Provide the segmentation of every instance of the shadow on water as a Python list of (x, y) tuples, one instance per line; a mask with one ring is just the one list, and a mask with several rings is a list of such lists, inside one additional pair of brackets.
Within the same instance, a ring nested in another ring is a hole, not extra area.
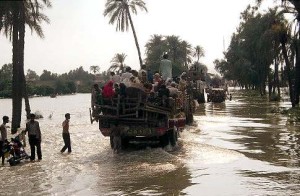
[(104, 178), (98, 181), (97, 186), (100, 190), (103, 188), (110, 193), (126, 194), (130, 195), (134, 194), (139, 195), (156, 195), (154, 194), (163, 195), (179, 195), (183, 189), (191, 185), (190, 179), (191, 175), (186, 167), (174, 156), (161, 149), (150, 149), (146, 150), (140, 151), (123, 152), (117, 155), (112, 155), (113, 159), (108, 159), (109, 161), (104, 163), (102, 162), (95, 166), (100, 169), (99, 178)]

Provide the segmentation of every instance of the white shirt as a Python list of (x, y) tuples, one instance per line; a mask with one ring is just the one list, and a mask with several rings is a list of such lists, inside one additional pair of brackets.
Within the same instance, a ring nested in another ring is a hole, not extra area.
[(167, 80), (168, 78), (172, 78), (172, 65), (171, 61), (167, 59), (163, 59), (162, 61), (161, 59), (160, 68), (160, 72), (163, 79), (163, 80)]
[(111, 80), (115, 83), (120, 83), (121, 79), (120, 75), (117, 75), (117, 74), (113, 76), (112, 75)]
[(121, 77), (121, 82), (122, 82), (127, 86), (131, 85), (130, 84), (130, 78), (133, 76), (132, 73), (128, 72), (126, 72), (122, 74)]

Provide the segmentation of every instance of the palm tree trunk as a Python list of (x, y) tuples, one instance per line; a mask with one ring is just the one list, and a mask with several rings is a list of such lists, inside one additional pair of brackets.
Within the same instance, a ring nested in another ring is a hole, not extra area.
[(277, 93), (279, 98), (280, 96), (280, 91), (279, 80), (278, 63), (277, 58), (275, 58), (275, 62), (274, 69), (275, 70), (274, 73), (274, 93), (276, 88), (277, 88)]
[(297, 8), (298, 16), (297, 18), (298, 22), (298, 36), (296, 38), (296, 55), (295, 72), (295, 87), (294, 92), (295, 90), (295, 95), (294, 100), (295, 98), (295, 104), (298, 105), (299, 105), (299, 101), (300, 87), (300, 42), (299, 38), (300, 38), (299, 34), (300, 28), (300, 6), (299, 8), (300, 4), (298, 1), (297, 6), (295, 3), (296, 10)]
[(20, 45), (19, 43), (20, 51), (19, 49), (20, 55), (20, 72), (22, 79), (22, 87), (23, 89), (22, 94), (24, 98), (25, 102), (25, 107), (26, 115), (27, 119), (29, 119), (30, 113), (31, 111), (28, 96), (26, 83), (24, 69), (24, 55), (25, 37), (25, 9), (23, 5), (22, 5), (20, 13), (20, 22), (19, 41)]
[(13, 71), (12, 92), (12, 118), (11, 133), (13, 134), (17, 132), (17, 130), (20, 126), (21, 121), (22, 105), (22, 80), (20, 66), (20, 62), (19, 35), (20, 23), (19, 25), (20, 5), (24, 2), (19, 2), (15, 4), (13, 12), (13, 41), (12, 39), (13, 45)]
[(300, 83), (300, 56), (299, 39), (297, 39), (296, 42), (297, 42), (296, 47), (296, 55), (295, 72), (295, 90), (294, 88), (295, 94), (295, 98), (294, 96), (295, 101), (295, 105), (299, 105), (299, 99)]
[(29, 119), (30, 117), (31, 110), (28, 96), (27, 87), (25, 77), (24, 75), (23, 84), (23, 93), (24, 93), (23, 95), (25, 103), (26, 118)]
[(268, 76), (268, 90), (269, 100), (271, 100), (272, 92), (273, 85), (272, 84), (273, 82), (270, 73)]
[(139, 44), (138, 42), (136, 33), (133, 23), (129, 9), (128, 5), (126, 5), (127, 12), (130, 23), (134, 37), (135, 43), (137, 48), (139, 59), (140, 64), (140, 68), (142, 68), (143, 63), (142, 61), (140, 49)]
[[(263, 78), (262, 85), (263, 95), (266, 95), (266, 83), (267, 79), (268, 75), (267, 77), (267, 72), (265, 68), (263, 71)], [(266, 66), (263, 67), (266, 68)]]
[(300, 30), (300, 1), (296, 0), (290, 0), (290, 1), (294, 6), (297, 12), (298, 30), (298, 35), (296, 38), (296, 55), (295, 72), (295, 80), (294, 97), (294, 101), (295, 105), (299, 105), (300, 86), (300, 39), (300, 34), (299, 36)]
[(285, 43), (286, 38), (284, 36), (281, 40), (282, 50), (283, 55), (285, 60), (287, 72), (288, 77), (289, 91), (290, 95), (290, 99), (293, 109), (295, 106), (294, 93), (293, 82), (292, 84), (291, 70), (291, 66), (290, 62), (288, 58), (287, 51)]

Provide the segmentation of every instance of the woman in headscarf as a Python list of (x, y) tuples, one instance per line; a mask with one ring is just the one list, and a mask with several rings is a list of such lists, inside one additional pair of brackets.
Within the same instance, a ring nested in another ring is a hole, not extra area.
[(113, 86), (113, 81), (109, 81), (106, 85), (105, 83), (102, 93), (104, 98), (112, 98), (115, 94), (115, 92)]
[(154, 84), (160, 82), (162, 79), (159, 73), (155, 73), (154, 75), (153, 82)]

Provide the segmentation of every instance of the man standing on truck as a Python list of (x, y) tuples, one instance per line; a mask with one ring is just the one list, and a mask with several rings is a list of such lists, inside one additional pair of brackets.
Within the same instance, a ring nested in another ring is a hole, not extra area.
[(169, 78), (172, 78), (172, 64), (170, 60), (168, 58), (168, 54), (165, 54), (164, 53), (163, 58), (160, 63), (159, 71), (164, 81), (165, 81)]

